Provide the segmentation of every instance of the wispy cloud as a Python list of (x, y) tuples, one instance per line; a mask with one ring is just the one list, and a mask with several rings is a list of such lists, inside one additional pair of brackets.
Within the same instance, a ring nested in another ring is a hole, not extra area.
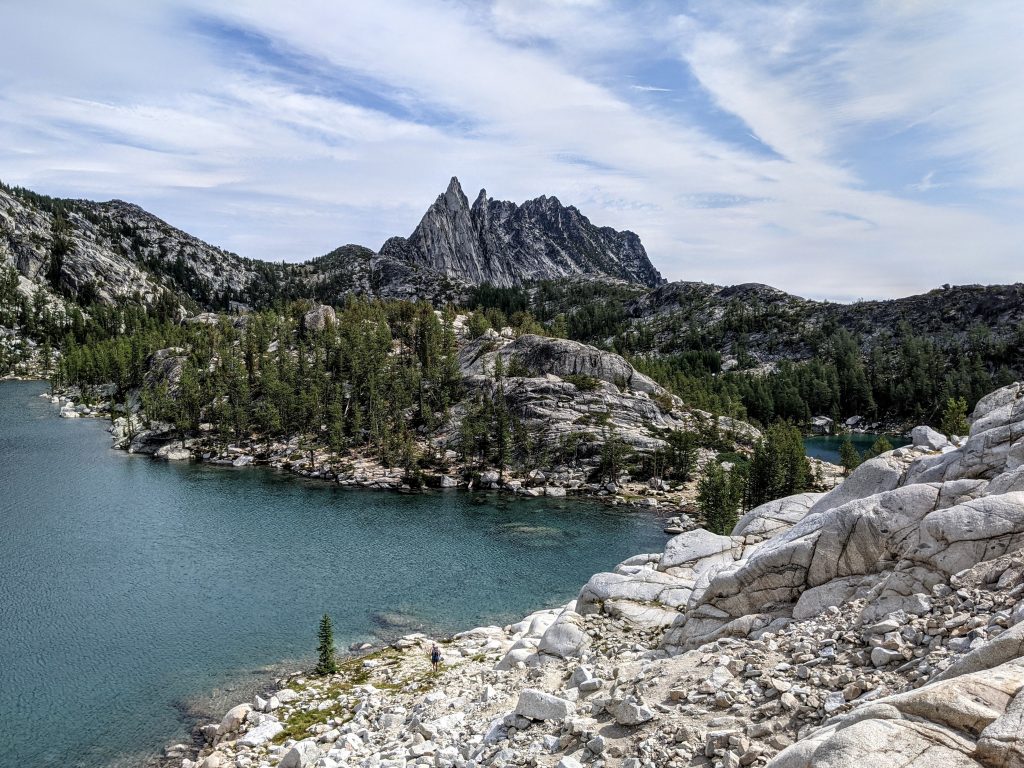
[(659, 268), (671, 278), (770, 283), (807, 295), (843, 298), (900, 294), (949, 283), (1024, 280), (1015, 256), (1024, 233), (1024, 155), (1016, 146), (1024, 130), (1024, 56), (1015, 40), (1024, 12), (1013, 2), (898, 4), (869, 0), (843, 4), (690, 2), (685, 5), (655, 0), (625, 6), (602, 0), (497, 0), (484, 4), (439, 0), (389, 2), (309, 0), (301, 11), (269, 0), (153, 2), (42, 0), (6, 9), (0, 47), (0, 178), (60, 194), (134, 199), (180, 227), (246, 255), (276, 259), (309, 258), (350, 240), (376, 247), (389, 235), (408, 232), (451, 174), (502, 198), (523, 199), (545, 193), (576, 205), (597, 223), (638, 231)]
[(935, 171), (928, 171), (918, 182), (908, 185), (910, 188), (920, 192), (927, 192), (931, 190), (938, 189), (948, 186), (947, 184), (934, 182)]

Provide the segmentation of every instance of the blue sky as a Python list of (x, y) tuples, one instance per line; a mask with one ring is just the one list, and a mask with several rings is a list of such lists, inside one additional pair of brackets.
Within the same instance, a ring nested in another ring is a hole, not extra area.
[(428, 205), (456, 174), (471, 199), (482, 186), (494, 197), (519, 201), (548, 193), (577, 206), (597, 224), (636, 231), (665, 277), (718, 283), (765, 282), (802, 295), (839, 300), (907, 295), (944, 284), (1024, 281), (1020, 244), (1024, 235), (1024, 107), (1024, 4), (1017, 2), (715, 2), (568, 0), (274, 2), (261, 0), (221, 2), (1, 0), (5, 22), (0, 32), (0, 179), (51, 194), (135, 201), (178, 227), (242, 255), (275, 260), (309, 259), (350, 241), (376, 248), (391, 234), (409, 234)]

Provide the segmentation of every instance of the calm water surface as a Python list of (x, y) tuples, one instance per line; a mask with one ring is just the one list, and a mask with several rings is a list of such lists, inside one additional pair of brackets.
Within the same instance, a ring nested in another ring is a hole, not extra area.
[[(846, 437), (845, 435), (827, 435), (804, 438), (805, 451), (808, 456), (835, 464), (840, 464), (840, 448)], [(870, 449), (874, 442), (883, 435), (872, 433), (851, 433), (849, 437), (855, 448), (862, 454)], [(900, 447), (910, 444), (910, 440), (904, 437), (893, 435), (884, 435), (889, 442), (894, 448)]]
[(188, 734), (182, 703), (285, 659), (309, 659), (320, 614), (331, 612), (339, 647), (384, 632), (401, 633), (419, 628), (438, 633), (515, 619), (533, 610), (572, 599), (589, 576), (635, 553), (660, 550), (666, 539), (656, 518), (582, 503), (474, 497), (460, 492), (410, 496), (345, 490), (260, 469), (229, 469), (159, 462), (110, 450), (103, 421), (56, 419), (57, 409), (39, 397), (43, 384), (6, 381), (0, 391), (0, 764), (29, 768), (56, 765), (81, 768), (135, 763)]

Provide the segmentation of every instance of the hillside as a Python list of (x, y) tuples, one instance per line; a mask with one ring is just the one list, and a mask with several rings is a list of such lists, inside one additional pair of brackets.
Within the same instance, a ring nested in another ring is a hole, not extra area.
[(805, 425), (818, 416), (841, 422), (853, 416), (893, 430), (924, 421), (937, 426), (949, 398), (963, 398), (968, 408), (986, 392), (1024, 375), (1024, 286), (946, 286), (915, 297), (841, 304), (805, 299), (765, 285), (747, 284), (726, 287), (694, 282), (663, 283), (635, 234), (596, 227), (575, 208), (546, 195), (519, 205), (488, 198), (483, 189), (471, 206), (455, 178), (408, 238), (390, 237), (379, 251), (350, 244), (303, 263), (271, 263), (248, 259), (211, 246), (129, 203), (60, 200), (0, 186), (0, 263), (18, 271), (14, 286), (0, 302), (0, 367), (7, 372), (33, 358), (36, 344), (60, 345), (70, 327), (83, 342), (88, 318), (102, 317), (113, 307), (128, 304), (165, 319), (181, 320), (204, 311), (246, 312), (302, 300), (340, 306), (352, 295), (485, 309), (493, 326), (520, 325), (617, 352), (693, 406), (765, 425), (781, 419)]
[(702, 283), (677, 282), (664, 285), (629, 302), (624, 309), (632, 327), (653, 333), (654, 347), (665, 353), (678, 350), (687, 333), (696, 332), (714, 340), (714, 348), (725, 357), (735, 357), (741, 349), (758, 363), (808, 359), (813, 355), (813, 339), (838, 327), (858, 336), (864, 351), (887, 346), (903, 324), (918, 334), (965, 346), (971, 334), (985, 328), (993, 341), (1004, 341), (1017, 335), (1024, 322), (1024, 284), (985, 286), (947, 286), (919, 295), (889, 300), (862, 301), (846, 304), (809, 300), (765, 285), (747, 284), (725, 287)]
[(487, 282), (504, 285), (576, 275), (656, 285), (660, 280), (636, 234), (595, 227), (573, 207), (564, 207), (554, 198), (544, 197), (519, 205), (479, 197), (471, 212), (456, 178), (447, 191), (433, 204), (410, 239), (390, 238), (380, 252), (350, 244), (302, 263), (273, 263), (247, 259), (208, 244), (172, 226), (135, 205), (116, 200), (104, 203), (50, 198), (29, 191), (0, 186), (0, 263), (13, 267), (33, 285), (82, 305), (130, 300), (153, 307), (165, 291), (190, 311), (231, 308), (232, 301), (259, 309), (276, 301), (309, 297), (338, 304), (348, 295), (359, 294), (387, 298), (425, 299), (442, 302), (463, 296), (470, 287)]

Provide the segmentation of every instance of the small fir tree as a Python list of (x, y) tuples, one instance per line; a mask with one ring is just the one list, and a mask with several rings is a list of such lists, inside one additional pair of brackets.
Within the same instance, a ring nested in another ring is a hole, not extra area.
[(970, 430), (970, 425), (967, 419), (967, 403), (965, 399), (961, 398), (948, 398), (945, 408), (942, 415), (940, 425), (941, 431), (949, 437), (956, 435), (967, 435)]
[(674, 480), (681, 482), (689, 480), (696, 465), (698, 453), (697, 437), (696, 433), (680, 430), (673, 430), (666, 439), (667, 447), (665, 462), (665, 468)]
[(804, 491), (809, 487), (811, 472), (799, 430), (791, 425), (781, 423), (768, 427), (763, 438), (756, 444), (750, 464), (745, 491), (745, 508), (751, 509), (769, 501)]
[(862, 458), (850, 439), (848, 434), (840, 445), (840, 460), (841, 464), (844, 469), (844, 474), (848, 476), (861, 462)]
[(741, 471), (734, 467), (732, 471), (727, 471), (716, 461), (711, 461), (698, 484), (697, 504), (704, 518), (706, 530), (725, 536), (730, 534), (738, 519), (738, 510), (742, 497), (743, 481)]
[(893, 450), (893, 446), (883, 434), (877, 438), (867, 452), (863, 456), (864, 461), (873, 458), (889, 451)]
[(325, 613), (320, 622), (318, 636), (319, 640), (318, 651), (318, 662), (314, 670), (314, 674), (322, 676), (332, 674), (338, 670), (335, 658), (332, 622), (329, 614)]

